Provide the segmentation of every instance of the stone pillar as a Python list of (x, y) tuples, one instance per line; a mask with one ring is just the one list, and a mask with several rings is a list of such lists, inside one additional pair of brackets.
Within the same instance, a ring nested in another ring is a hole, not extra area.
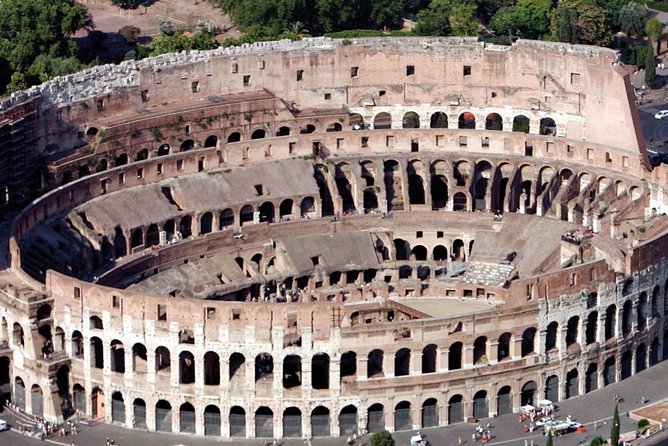
[(490, 365), (498, 363), (499, 347), (499, 342), (497, 341), (487, 341), (489, 342), (489, 346), (488, 359)]
[(539, 340), (538, 338), (539, 343), (537, 351), (539, 355), (545, 355), (546, 351), (545, 347), (546, 349), (547, 330), (542, 329), (544, 330), (540, 330), (539, 335)]
[(603, 310), (603, 312), (598, 314), (597, 324), (596, 337), (596, 341), (602, 344), (605, 343), (605, 332), (606, 314)]
[[(195, 434), (202, 437), (205, 433), (204, 418), (203, 407), (196, 407), (200, 405), (195, 405), (195, 427), (196, 431)], [(222, 423), (222, 412), (221, 414), (221, 425)]]
[(422, 359), (423, 353), (419, 350), (411, 350), (410, 367), (410, 375), (422, 375)]
[(329, 376), (329, 383), (330, 393), (333, 398), (335, 398), (339, 396), (341, 389), (341, 381), (340, 374), (341, 376), (340, 367), (340, 357), (337, 356), (336, 359), (330, 359)]
[(229, 398), (230, 379), (229, 376), (229, 358), (221, 355), (219, 357), (219, 370), (220, 372), (219, 391), (223, 398)]
[(637, 300), (633, 300), (632, 302), (631, 317), (632, 322), (631, 325), (631, 332), (630, 334), (636, 333), (638, 330), (638, 309), (639, 305)]
[(384, 352), (383, 355), (383, 369), (384, 375), (386, 378), (393, 377), (395, 376), (395, 372), (394, 363), (395, 358), (394, 355), (388, 354)]
[(147, 349), (147, 383), (155, 384), (156, 380), (156, 357), (155, 350), (151, 349)]
[(125, 427), (130, 429), (134, 427), (134, 414), (133, 399), (127, 395), (124, 395), (125, 420)]
[(437, 361), (437, 371), (441, 372), (445, 372), (448, 371), (449, 365), (449, 349), (447, 348), (443, 348), (445, 349), (439, 350), (439, 361)]
[(364, 357), (358, 357), (357, 360), (357, 379), (358, 381), (367, 380), (368, 378), (368, 357), (366, 356)]
[(155, 405), (157, 401), (154, 401), (151, 405), (151, 400), (146, 400), (146, 422), (147, 430), (154, 433), (157, 429), (156, 425), (155, 410)]
[(522, 350), (523, 338), (521, 337), (516, 337), (518, 338), (514, 338), (510, 345), (510, 357), (513, 359), (520, 359), (522, 356)]
[(473, 345), (465, 345), (463, 348), (463, 361), (462, 368), (467, 368), (473, 366), (474, 353), (474, 349)]

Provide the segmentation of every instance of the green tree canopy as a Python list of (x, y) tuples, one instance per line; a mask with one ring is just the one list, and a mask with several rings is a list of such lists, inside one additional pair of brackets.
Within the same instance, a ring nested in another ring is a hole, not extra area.
[(381, 431), (379, 432), (375, 432), (371, 437), (370, 442), (370, 446), (395, 446), (395, 441), (392, 436), (388, 431)]
[(619, 441), (620, 429), (620, 420), (619, 416), (618, 405), (615, 405), (615, 407), (611, 425), (610, 446), (618, 446)]
[(655, 16), (653, 16), (645, 22), (645, 32), (650, 40), (656, 41), (656, 54), (660, 54), (661, 50), (661, 40), (663, 32), (663, 23)]
[(548, 34), (549, 28), (549, 21), (552, 4), (552, 0), (518, 0), (515, 9), (515, 17), (518, 33), (522, 37), (530, 39), (537, 39)]
[(619, 14), (620, 30), (629, 35), (638, 35), (643, 32), (645, 23), (647, 20), (648, 11), (646, 6), (640, 3), (633, 1), (627, 3), (620, 9)]
[(552, 37), (558, 40), (576, 44), (584, 44), (606, 46), (613, 40), (609, 29), (606, 25), (606, 20), (605, 11), (589, 0), (563, 0), (556, 9), (552, 12), (550, 25)]
[(644, 81), (645, 79), (645, 84), (648, 88), (652, 88), (656, 79), (656, 70), (654, 54), (652, 48), (652, 44), (650, 40), (647, 43), (648, 50), (646, 55), (645, 70)]

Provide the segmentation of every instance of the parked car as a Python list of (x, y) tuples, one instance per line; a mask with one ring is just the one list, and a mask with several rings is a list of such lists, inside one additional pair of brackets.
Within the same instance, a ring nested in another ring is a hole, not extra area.
[(9, 427), (8, 423), (4, 420), (0, 419), (0, 431), (8, 430), (9, 428)]
[(655, 119), (661, 120), (667, 118), (668, 118), (668, 110), (659, 110), (654, 116)]

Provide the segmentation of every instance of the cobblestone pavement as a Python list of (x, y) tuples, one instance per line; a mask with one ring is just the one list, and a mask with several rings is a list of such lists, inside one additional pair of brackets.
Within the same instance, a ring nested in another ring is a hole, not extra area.
[[(606, 438), (610, 435), (610, 421), (614, 408), (613, 396), (616, 392), (623, 400), (619, 406), (623, 433), (634, 429), (636, 422), (627, 417), (628, 412), (641, 406), (640, 398), (643, 394), (649, 397), (652, 403), (668, 398), (668, 360), (621, 382), (593, 392), (584, 397), (579, 397), (557, 403), (557, 418), (565, 419), (568, 414), (587, 427), (586, 434), (572, 433), (556, 438), (554, 442), (555, 446), (574, 446), (588, 444), (596, 434)], [(158, 433), (127, 429), (120, 426), (99, 423), (91, 426), (82, 426), (78, 436), (46, 440), (50, 443), (81, 446), (104, 446), (106, 437), (110, 437), (120, 446), (210, 446), (224, 444), (247, 446), (258, 446), (264, 444), (262, 439), (226, 439), (215, 437), (208, 438), (174, 434)], [(489, 445), (545, 446), (546, 440), (539, 432), (524, 433), (522, 427), (517, 421), (517, 414), (510, 414), (489, 420), (493, 437)], [(464, 446), (482, 445), (471, 440), (474, 425), (461, 423), (445, 427), (423, 429), (423, 433), (433, 446), (456, 446), (460, 437)], [(16, 432), (0, 432), (0, 446), (29, 446), (41, 442), (37, 439), (23, 436)], [(635, 444), (639, 446), (668, 445), (668, 428), (662, 433), (648, 439), (638, 440)], [(316, 438), (311, 441), (312, 446), (345, 446), (346, 438)], [(409, 439), (416, 431), (393, 432), (397, 446), (409, 446)], [(282, 444), (286, 446), (304, 446), (304, 439), (282, 439)], [(368, 435), (363, 440), (368, 441)]]

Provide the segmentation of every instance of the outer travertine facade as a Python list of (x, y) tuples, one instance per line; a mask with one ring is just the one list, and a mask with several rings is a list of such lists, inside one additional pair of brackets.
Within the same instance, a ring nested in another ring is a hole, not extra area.
[[(4, 210), (24, 206), (13, 222), (8, 242), (11, 268), (4, 274), (0, 305), (0, 390), (25, 410), (57, 421), (75, 411), (133, 427), (208, 435), (262, 437), (348, 435), (356, 430), (401, 430), (454, 423), (518, 410), (522, 404), (575, 397), (625, 378), (667, 357), (668, 232), (665, 191), (668, 171), (664, 166), (649, 170), (627, 73), (612, 50), (522, 40), (510, 47), (489, 46), (470, 39), (387, 39), (340, 41), (324, 39), (268, 43), (105, 66), (49, 82), (0, 103), (0, 183)], [(48, 171), (39, 176), (34, 164), (47, 157)]]

